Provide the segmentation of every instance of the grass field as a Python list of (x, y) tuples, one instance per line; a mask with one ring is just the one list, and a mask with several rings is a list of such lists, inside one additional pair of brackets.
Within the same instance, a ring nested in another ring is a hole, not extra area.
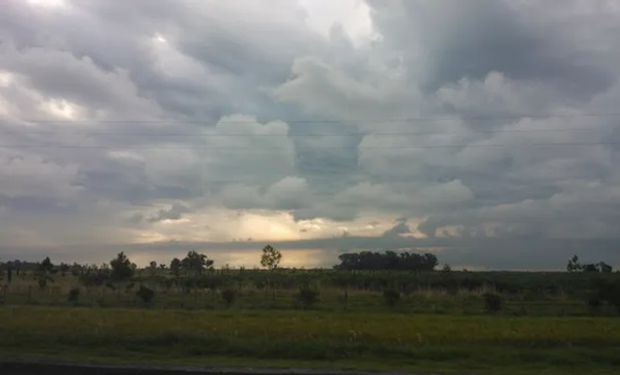
[[(0, 359), (65, 361), (84, 363), (213, 367), (226, 366), (326, 368), (469, 374), (620, 374), (620, 321), (617, 309), (608, 302), (590, 303), (600, 282), (619, 282), (620, 273), (502, 272), (434, 272), (295, 270), (262, 271), (256, 270), (212, 270), (196, 278), (173, 276), (167, 271), (149, 272), (141, 270), (129, 280), (117, 282), (86, 283), (74, 274), (57, 272), (45, 286), (39, 286), (35, 272), (22, 272), (0, 289)], [(306, 284), (318, 292), (318, 299), (309, 305), (301, 303), (298, 294)], [(501, 309), (489, 310), (484, 298), (486, 292), (502, 299)], [(136, 294), (143, 286), (151, 289), (154, 298), (146, 302)], [(397, 291), (400, 299), (391, 306), (384, 297), (385, 290)], [(234, 291), (235, 299), (228, 303), (222, 296), (229, 290)], [(78, 290), (77, 298), (69, 299), (72, 290)]]
[[(47, 287), (40, 288), (32, 274), (22, 274), (0, 290), (0, 301), (8, 305), (66, 306), (75, 305), (85, 307), (124, 308), (145, 307), (135, 293), (140, 284), (155, 290), (155, 297), (148, 307), (159, 309), (219, 310), (228, 308), (221, 295), (222, 290), (233, 288), (236, 292), (233, 308), (245, 310), (257, 309), (296, 310), (301, 308), (295, 297), (301, 284), (308, 282), (320, 292), (318, 301), (311, 307), (316, 310), (333, 311), (381, 312), (397, 311), (401, 313), (467, 315), (483, 314), (485, 309), (482, 295), (486, 292), (499, 293), (505, 302), (498, 314), (510, 316), (617, 316), (617, 309), (605, 304), (593, 309), (586, 303), (593, 291), (592, 287), (597, 280), (620, 280), (620, 273), (604, 274), (498, 272), (438, 272), (417, 274), (408, 272), (366, 272), (346, 273), (327, 270), (311, 271), (283, 271), (273, 274), (263, 271), (217, 271), (204, 276), (211, 286), (186, 290), (180, 285), (170, 283), (173, 279), (168, 275), (149, 276), (145, 271), (133, 279), (131, 289), (123, 286), (112, 289), (105, 285), (85, 286), (75, 276), (56, 274)], [(383, 298), (383, 291), (387, 286), (401, 290), (401, 297), (396, 307), (387, 306)], [(80, 294), (76, 301), (70, 303), (67, 298), (71, 288), (79, 288)], [(270, 277), (277, 281), (275, 291), (265, 285)], [(338, 278), (348, 277), (349, 286), (344, 288)]]
[(225, 366), (314, 367), (462, 373), (612, 374), (620, 372), (620, 319), (601, 317), (528, 317), (431, 315), (382, 312), (371, 313), (351, 312), (263, 310), (197, 311), (182, 310), (15, 306), (0, 307), (0, 354), (3, 358), (22, 359), (36, 358), (101, 363), (143, 363), (169, 365)]

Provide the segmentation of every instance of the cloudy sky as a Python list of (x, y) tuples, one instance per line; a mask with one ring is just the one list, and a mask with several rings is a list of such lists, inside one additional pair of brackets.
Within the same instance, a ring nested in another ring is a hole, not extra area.
[(584, 259), (620, 265), (620, 81), (620, 4), (613, 0), (541, 0), (399, 0), (271, 0), (267, 1), (133, 0), (0, 0), (0, 258), (38, 259), (48, 254), (59, 260), (104, 261), (121, 248), (140, 263), (155, 259), (163, 261), (191, 249), (201, 249), (221, 264), (256, 266), (260, 248), (269, 241), (283, 249), (285, 264), (296, 266), (330, 266), (342, 250), (419, 248), (435, 252), (443, 263), (482, 269), (559, 269), (574, 252)]

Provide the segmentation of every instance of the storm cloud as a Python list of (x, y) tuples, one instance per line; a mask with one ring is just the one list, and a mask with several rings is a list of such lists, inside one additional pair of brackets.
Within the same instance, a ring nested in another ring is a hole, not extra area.
[[(559, 8), (555, 1), (454, 0), (328, 1), (136, 1), (6, 0), (0, 14), (0, 257), (37, 258), (46, 251), (85, 261), (105, 259), (118, 248), (133, 248), (145, 257), (169, 256), (180, 249), (199, 247), (215, 253), (230, 248), (248, 249), (269, 241), (290, 249), (315, 249), (322, 254), (308, 265), (330, 265), (341, 250), (419, 247), (438, 252), (441, 260), (470, 267), (514, 269), (561, 268), (573, 252), (586, 259), (620, 264), (620, 215), (619, 122), (620, 82), (620, 6), (611, 1), (569, 0)], [(238, 258), (226, 262), (253, 265), (255, 260)]]

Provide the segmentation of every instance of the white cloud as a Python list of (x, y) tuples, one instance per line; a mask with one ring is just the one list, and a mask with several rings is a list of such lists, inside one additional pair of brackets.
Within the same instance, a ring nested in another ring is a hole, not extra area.
[(371, 10), (364, 0), (346, 0), (340, 1), (318, 0), (301, 0), (300, 3), (307, 13), (306, 21), (308, 26), (325, 37), (329, 37), (334, 27), (341, 27), (356, 45), (361, 45), (377, 39), (380, 37), (373, 26), (372, 19), (370, 14)]

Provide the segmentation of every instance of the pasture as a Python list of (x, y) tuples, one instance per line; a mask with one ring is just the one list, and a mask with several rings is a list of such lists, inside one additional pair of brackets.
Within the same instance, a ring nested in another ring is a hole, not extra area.
[[(56, 272), (43, 287), (32, 272), (22, 272), (2, 288), (0, 311), (0, 358), (123, 364), (326, 368), (449, 373), (512, 374), (531, 373), (564, 374), (569, 373), (610, 374), (620, 372), (620, 322), (616, 308), (604, 301), (592, 302), (600, 282), (618, 282), (619, 273), (438, 272), (302, 270), (210, 270), (196, 276), (172, 275), (169, 271), (143, 269), (124, 282), (93, 281), (68, 272)], [(486, 295), (495, 296), (501, 303), (491, 310)], [(146, 300), (140, 293), (144, 288), (152, 293)], [(304, 297), (303, 291), (311, 291), (310, 298)]]
[(12, 307), (0, 308), (0, 352), (3, 358), (20, 359), (48, 359), (100, 363), (142, 363), (167, 365), (230, 366), (244, 365), (278, 367), (288, 366), (411, 371), (439, 371), (450, 373), (498, 373), (507, 374), (532, 373), (617, 373), (620, 369), (620, 319), (607, 317), (530, 317), (434, 315), (391, 312), (350, 312), (263, 310), (203, 310), (91, 308), (22, 306)]

